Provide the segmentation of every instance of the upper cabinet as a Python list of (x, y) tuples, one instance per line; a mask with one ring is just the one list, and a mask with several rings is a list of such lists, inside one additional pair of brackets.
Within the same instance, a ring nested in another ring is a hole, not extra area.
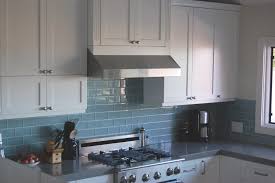
[(236, 93), (238, 70), (238, 53), (239, 47), (238, 43), (239, 37), (239, 32), (236, 30), (239, 30), (239, 13), (233, 12), (228, 11), (216, 10), (215, 38), (214, 45), (214, 79), (215, 77), (214, 84), (214, 96), (222, 98), (232, 99), (236, 97)]
[(169, 5), (168, 0), (119, 0), (115, 1), (103, 0), (89, 0), (89, 42), (90, 50), (95, 54), (146, 54), (146, 48), (151, 47), (153, 54), (168, 54), (168, 38), (167, 40)]
[(0, 0), (0, 54), (0, 76), (17, 75), (40, 75), (39, 71), (43, 68), (40, 58), (40, 34), (39, 30), (40, 24), (40, 13), (39, 6), (40, 0)]
[(218, 3), (214, 3), (194, 1), (187, 1), (173, 0), (171, 10), (170, 45), (171, 55), (174, 59), (182, 68), (182, 76), (178, 77), (156, 78), (144, 80), (144, 93), (145, 103), (152, 104), (159, 104), (164, 106), (209, 103), (226, 101), (230, 101), (236, 99), (236, 94), (238, 55), (238, 49), (239, 41), (238, 37), (239, 29), (239, 13), (240, 7), (236, 5), (229, 5)]
[[(75, 75), (86, 74), (87, 40), (87, 0), (41, 0), (45, 2), (45, 7), (42, 11), (43, 14), (42, 17), (46, 17), (46, 22), (43, 18), (42, 23), (47, 28), (42, 30), (43, 37), (41, 40), (45, 45), (46, 49), (46, 57), (42, 60), (46, 60), (47, 70), (51, 72), (50, 75)], [(46, 36), (44, 33), (43, 31), (46, 30)], [(44, 41), (44, 35), (47, 38)]]
[(132, 10), (134, 10), (134, 1), (130, 0), (118, 0), (114, 1), (106, 0), (100, 0), (97, 2), (93, 2), (96, 3), (94, 4), (99, 3), (99, 9), (101, 10), (98, 15), (95, 13), (96, 16), (100, 16), (100, 35), (101, 35), (100, 39), (101, 45), (130, 45), (131, 40), (134, 40), (134, 15)]
[(215, 33), (215, 15), (216, 17), (215, 11), (207, 9), (196, 8), (194, 9), (193, 24), (193, 48), (192, 46), (193, 53), (193, 57), (189, 61), (192, 65), (192, 70), (190, 70), (191, 74), (191, 91), (192, 96), (189, 96), (194, 100), (204, 100), (211, 99), (213, 94), (214, 69), (214, 43), (215, 37), (214, 39)]
[(44, 115), (53, 115), (85, 112), (87, 105), (87, 100), (86, 96), (87, 90), (86, 63), (87, 51), (87, 0), (0, 0), (0, 115), (0, 119), (4, 119), (39, 116)]
[(82, 76), (51, 76), (47, 77), (41, 76), (22, 76), (20, 77), (0, 77), (0, 94), (2, 93), (3, 98), (2, 103), (2, 113), (0, 110), (0, 119), (6, 119), (28, 117), (51, 115), (69, 114), (80, 113), (85, 112), (87, 105), (87, 78)]
[(86, 58), (87, 38), (86, 34), (87, 30), (86, 22), (87, 13), (86, 9), (87, 4), (87, 0), (0, 0), (1, 7), (0, 16), (0, 42), (1, 46), (0, 67), (0, 76), (29, 76), (50, 74), (53, 75), (68, 75), (77, 74), (79, 75), (86, 74)]

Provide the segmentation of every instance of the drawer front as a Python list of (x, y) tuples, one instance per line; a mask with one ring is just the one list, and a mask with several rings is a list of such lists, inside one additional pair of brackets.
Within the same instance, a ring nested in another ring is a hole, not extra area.
[(268, 166), (260, 164), (249, 162), (244, 162), (242, 168), (242, 175), (241, 175), (243, 182), (256, 183), (262, 182), (265, 183), (275, 183), (275, 168), (273, 167)]

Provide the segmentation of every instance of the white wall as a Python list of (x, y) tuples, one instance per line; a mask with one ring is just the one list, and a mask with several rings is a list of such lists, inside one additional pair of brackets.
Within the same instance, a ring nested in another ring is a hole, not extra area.
[(257, 43), (259, 38), (266, 36), (275, 36), (275, 4), (270, 5), (244, 6), (242, 9), (241, 14), (240, 37), (240, 55), (239, 78), (239, 98), (244, 99), (256, 100), (256, 86), (257, 64), (258, 60), (257, 51)]

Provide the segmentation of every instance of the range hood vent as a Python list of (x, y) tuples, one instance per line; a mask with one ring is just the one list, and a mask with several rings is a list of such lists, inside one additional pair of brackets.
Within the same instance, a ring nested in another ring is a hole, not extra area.
[(145, 55), (147, 56), (141, 55), (94, 55), (89, 52), (88, 59), (88, 76), (97, 78), (110, 79), (135, 78), (160, 77), (177, 76), (181, 76), (181, 69), (179, 65), (175, 62), (171, 56), (167, 55)]

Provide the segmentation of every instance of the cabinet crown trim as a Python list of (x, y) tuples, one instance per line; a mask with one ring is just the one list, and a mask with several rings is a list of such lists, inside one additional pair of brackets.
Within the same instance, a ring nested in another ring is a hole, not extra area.
[(214, 2), (197, 1), (191, 0), (172, 0), (171, 4), (173, 5), (171, 6), (182, 6), (198, 8), (205, 8), (221, 10), (234, 11), (235, 11), (239, 12), (241, 8), (241, 5), (233, 4), (218, 3)]

